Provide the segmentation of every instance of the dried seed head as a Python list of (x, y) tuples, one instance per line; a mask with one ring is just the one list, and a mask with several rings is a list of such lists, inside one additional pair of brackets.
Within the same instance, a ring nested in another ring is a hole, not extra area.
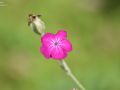
[(41, 15), (39, 15), (29, 14), (28, 17), (28, 25), (32, 28), (35, 33), (43, 35), (45, 33), (44, 29), (45, 31), (45, 24), (44, 23), (40, 18)]

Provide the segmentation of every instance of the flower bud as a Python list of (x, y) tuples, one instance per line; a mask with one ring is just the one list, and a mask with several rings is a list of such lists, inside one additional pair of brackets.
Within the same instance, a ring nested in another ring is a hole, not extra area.
[(28, 24), (32, 29), (34, 32), (38, 34), (43, 36), (45, 33), (45, 25), (43, 21), (39, 18), (41, 15), (38, 15), (30, 14), (28, 20)]

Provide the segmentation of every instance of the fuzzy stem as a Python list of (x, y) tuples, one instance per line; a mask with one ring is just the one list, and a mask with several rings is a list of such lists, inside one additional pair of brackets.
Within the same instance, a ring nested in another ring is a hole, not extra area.
[(83, 86), (74, 75), (71, 71), (69, 67), (65, 61), (66, 60), (62, 60), (60, 61), (59, 62), (59, 63), (61, 67), (67, 74), (75, 83), (79, 86), (80, 90), (86, 90)]
[(45, 33), (44, 31), (41, 35), (41, 37), (45, 35)]

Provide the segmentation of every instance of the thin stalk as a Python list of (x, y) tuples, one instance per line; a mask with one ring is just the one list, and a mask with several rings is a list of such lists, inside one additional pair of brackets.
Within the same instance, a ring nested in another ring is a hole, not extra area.
[(59, 61), (59, 63), (61, 67), (67, 74), (78, 86), (80, 89), (81, 90), (86, 90), (83, 86), (74, 75), (69, 67), (65, 61), (66, 60), (63, 60)]

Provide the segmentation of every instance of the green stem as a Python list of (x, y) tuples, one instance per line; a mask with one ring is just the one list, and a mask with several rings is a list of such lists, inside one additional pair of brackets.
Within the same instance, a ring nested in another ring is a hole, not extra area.
[(59, 62), (59, 63), (61, 67), (67, 74), (78, 86), (80, 89), (81, 90), (86, 90), (83, 86), (74, 75), (71, 71), (69, 67), (65, 61), (66, 60), (62, 60), (60, 61)]

